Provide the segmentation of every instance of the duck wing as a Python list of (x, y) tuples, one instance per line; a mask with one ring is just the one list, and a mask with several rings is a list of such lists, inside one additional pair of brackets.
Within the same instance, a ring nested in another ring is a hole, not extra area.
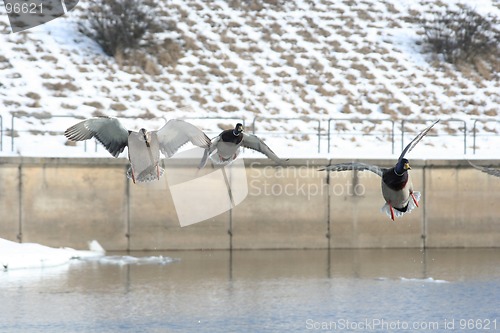
[(195, 126), (182, 120), (172, 119), (167, 122), (161, 129), (156, 132), (161, 152), (166, 156), (170, 157), (174, 155), (180, 147), (189, 142), (198, 147), (207, 148), (210, 146), (210, 139), (205, 134), (205, 133)]
[(242, 146), (248, 148), (255, 150), (265, 155), (280, 165), (284, 164), (288, 160), (284, 160), (278, 157), (262, 140), (253, 134), (243, 133)]
[(440, 121), (439, 119), (425, 129), (414, 138), (405, 148), (402, 152), (398, 159), (398, 163), (399, 162), (403, 159), (405, 155), (411, 151), (418, 143), (430, 130), (434, 125)]
[(198, 167), (200, 169), (204, 168), (206, 165), (208, 161), (208, 157), (214, 152), (218, 145), (221, 138), (221, 136), (219, 135), (212, 139), (212, 140), (210, 143), (208, 148), (205, 148), (203, 157), (202, 158)]
[(352, 170), (363, 171), (367, 170), (372, 172), (376, 174), (381, 177), (386, 169), (384, 169), (374, 165), (362, 163), (360, 162), (354, 162), (350, 163), (342, 163), (330, 165), (324, 168), (318, 170), (321, 171), (345, 171)]
[(69, 140), (76, 141), (81, 141), (93, 138), (94, 137), (116, 158), (124, 149), (127, 145), (129, 132), (119, 121), (117, 118), (111, 117), (97, 117), (85, 120), (70, 127), (64, 133)]
[(493, 176), (500, 177), (500, 169), (491, 168), (487, 167), (479, 166), (475, 164), (470, 161), (468, 161), (470, 165), (476, 169)]

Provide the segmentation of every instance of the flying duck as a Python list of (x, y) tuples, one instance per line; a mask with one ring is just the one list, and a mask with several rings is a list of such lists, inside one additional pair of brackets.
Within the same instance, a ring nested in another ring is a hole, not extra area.
[(487, 167), (479, 166), (475, 164), (470, 161), (468, 161), (470, 165), (476, 169), (481, 171), (485, 173), (493, 176), (500, 177), (500, 169), (498, 169)]
[(198, 168), (202, 169), (206, 164), (209, 158), (216, 164), (224, 165), (232, 162), (239, 155), (241, 146), (255, 150), (265, 155), (280, 165), (285, 163), (288, 160), (282, 160), (259, 138), (255, 135), (244, 132), (244, 128), (241, 123), (237, 123), (234, 129), (223, 130), (219, 135), (212, 139), (210, 146), (206, 148), (202, 159)]
[(148, 131), (143, 128), (137, 132), (128, 130), (121, 124), (117, 118), (111, 117), (97, 117), (85, 120), (70, 127), (64, 133), (69, 140), (76, 141), (83, 141), (94, 137), (116, 158), (128, 145), (128, 156), (130, 163), (130, 167), (127, 172), (127, 177), (132, 179), (134, 183), (139, 182), (145, 182), (160, 178), (165, 170), (159, 166), (160, 156), (160, 150), (165, 156), (172, 157), (180, 147), (190, 141), (194, 145), (204, 148), (208, 148), (210, 144), (210, 139), (199, 129), (193, 125), (184, 121), (172, 119), (167, 122), (162, 128), (157, 131)]
[(420, 192), (413, 190), (413, 185), (410, 176), (408, 172), (411, 168), (409, 162), (405, 157), (430, 130), (440, 120), (436, 120), (432, 125), (428, 127), (415, 137), (405, 148), (399, 157), (397, 162), (393, 168), (381, 168), (377, 166), (358, 162), (334, 164), (319, 170), (334, 171), (359, 170), (359, 171), (368, 170), (378, 175), (382, 178), (381, 182), (382, 192), (384, 198), (386, 202), (382, 209), (392, 220), (412, 211), (417, 206), (420, 199)]

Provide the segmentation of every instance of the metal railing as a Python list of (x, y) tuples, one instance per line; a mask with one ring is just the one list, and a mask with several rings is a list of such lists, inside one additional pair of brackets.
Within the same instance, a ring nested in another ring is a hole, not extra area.
[[(245, 119), (237, 117), (221, 117), (209, 116), (207, 117), (181, 117), (178, 119), (187, 120), (232, 120), (234, 123), (235, 126), (237, 122), (240, 122), (245, 128), (246, 124)], [(210, 132), (213, 133), (219, 134), (220, 131), (218, 132), (214, 130)]]
[[(253, 134), (256, 134), (256, 126), (257, 120), (266, 120), (271, 121), (275, 120), (280, 121), (294, 121), (313, 122), (317, 122), (317, 132), (315, 133), (300, 133), (303, 134), (312, 134), (317, 135), (317, 143), (318, 153), (322, 152), (321, 151), (321, 120), (316, 118), (308, 117), (305, 116), (301, 117), (271, 117), (255, 116), (252, 123), (253, 130)], [(284, 134), (288, 134), (290, 133), (286, 133)]]
[[(418, 123), (428, 123), (433, 120), (419, 119), (404, 119), (397, 121), (389, 118), (383, 119), (365, 117), (347, 118), (335, 118), (321, 119), (307, 116), (299, 117), (275, 117), (255, 116), (251, 123), (253, 134), (262, 133), (267, 133), (264, 131), (257, 131), (258, 124), (266, 121), (270, 123), (275, 121), (284, 122), (298, 121), (305, 122), (313, 122), (315, 130), (309, 129), (310, 132), (305, 132), (300, 134), (314, 134), (317, 138), (316, 143), (318, 153), (321, 153), (321, 141), (326, 135), (327, 145), (327, 152), (330, 153), (334, 135), (333, 124), (337, 122), (346, 122), (346, 121), (358, 123), (369, 122), (376, 126), (383, 123), (389, 123), (389, 131), (392, 153), (395, 154), (396, 134), (396, 125), (399, 121), (401, 125), (401, 149), (404, 149), (406, 129), (405, 125), (409, 123), (413, 124)], [(467, 155), (467, 123), (464, 119), (449, 118), (447, 119), (442, 119), (440, 123), (459, 123), (460, 136), (463, 136), (463, 153)], [(500, 123), (500, 120), (483, 118), (477, 118), (473, 120), (473, 128), (471, 132), (473, 141), (472, 148), (473, 154), (476, 154), (477, 144), (476, 140), (478, 136), (477, 127), (478, 122), (484, 123), (493, 122)], [(240, 122), (245, 126), (245, 119), (237, 117), (188, 117), (180, 117), (180, 119), (191, 120), (231, 120), (235, 122)], [(20, 118), (23, 116), (12, 113), (10, 133), (11, 141), (11, 151), (14, 151), (15, 146), (16, 128), (16, 118)], [(0, 114), (0, 151), (3, 151), (5, 133), (3, 123), (3, 118)], [(81, 117), (70, 115), (52, 115), (47, 118), (64, 118), (85, 119)], [(56, 131), (40, 130), (39, 133), (64, 133), (64, 131)], [(368, 135), (377, 135), (377, 133), (365, 133), (359, 130), (357, 134)], [(288, 135), (293, 133), (287, 132), (277, 132), (276, 135)], [(327, 130), (322, 130), (322, 124), (327, 121)], [(84, 151), (87, 152), (87, 142), (84, 140)], [(95, 139), (95, 152), (98, 148), (98, 143)], [(209, 132), (218, 133), (218, 129)], [(378, 132), (382, 135), (387, 133)], [(448, 135), (454, 136), (453, 133)]]
[[(435, 120), (413, 119), (403, 119), (401, 122), (401, 150), (403, 150), (405, 146), (404, 143), (405, 127), (405, 123), (428, 123)], [(460, 119), (450, 118), (448, 119), (443, 119), (439, 121), (442, 123), (458, 122), (463, 124), (463, 142), (464, 154), (466, 154), (467, 150), (466, 140), (467, 132), (467, 125), (465, 121)]]
[[(15, 132), (16, 134), (15, 127), (15, 120), (16, 118), (20, 118), (23, 116), (19, 116), (15, 113), (13, 113), (11, 117), (11, 130), (10, 134), (11, 138), (11, 149), (12, 153), (14, 151), (15, 143)], [(67, 118), (78, 119), (82, 120), (85, 118), (72, 115), (49, 115), (51, 116), (46, 118), (46, 119), (55, 118)], [(40, 133), (46, 134), (47, 133), (53, 133), (64, 134), (64, 130), (58, 131), (40, 130), (36, 130)], [(86, 153), (87, 149), (87, 143), (85, 140), (84, 145), (84, 150)], [(97, 150), (97, 140), (95, 144), (96, 146), (96, 152)], [(3, 135), (3, 131), (2, 129), (2, 133)]]
[(362, 123), (360, 122), (367, 121), (376, 124), (378, 124), (382, 122), (390, 122), (391, 124), (391, 139), (392, 149), (391, 147), (392, 154), (394, 154), (395, 146), (395, 124), (394, 120), (390, 119), (363, 118), (329, 118), (328, 121), (327, 137), (328, 143), (328, 153), (330, 153), (331, 141), (331, 130), (332, 128), (331, 123), (334, 122), (346, 121), (357, 122)]
[(1, 114), (0, 116), (0, 151), (3, 151), (3, 136), (4, 138), (3, 131), (3, 118)]
[(473, 125), (473, 131), (472, 129), (473, 135), (473, 154), (477, 153), (476, 152), (476, 142), (477, 130), (476, 125), (477, 127), (477, 122), (487, 123), (490, 122), (495, 122), (500, 123), (500, 120), (496, 119), (482, 119), (478, 118), (474, 120)]

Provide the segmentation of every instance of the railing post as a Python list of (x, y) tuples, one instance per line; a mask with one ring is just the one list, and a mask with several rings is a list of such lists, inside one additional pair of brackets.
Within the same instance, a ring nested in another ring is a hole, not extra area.
[(3, 151), (3, 118), (0, 114), (0, 151)]
[(321, 122), (318, 118), (318, 155), (321, 151), (320, 145), (321, 139)]
[(256, 121), (258, 117), (259, 116), (255, 116), (252, 122), (252, 129), (254, 136), (256, 132), (255, 130), (256, 126), (255, 128)]
[(404, 149), (404, 136), (405, 130), (404, 125), (405, 121), (406, 120), (402, 119), (401, 124), (401, 151), (405, 150)]
[(476, 138), (477, 140), (477, 122), (486, 123), (494, 122), (496, 123), (500, 123), (500, 120), (496, 119), (486, 119), (476, 118), (473, 123), (473, 154), (477, 153), (476, 152), (477, 144)]
[(14, 123), (15, 113), (12, 114), (11, 123), (11, 152), (15, 151), (14, 150)]
[(476, 150), (476, 129), (477, 131), (476, 127), (478, 120), (479, 119), (475, 119), (473, 125), (473, 153), (475, 156)]
[(392, 154), (396, 153), (395, 152), (395, 124), (394, 120), (391, 119), (390, 122), (391, 120), (392, 126), (391, 136), (392, 146)]
[(467, 139), (466, 141), (467, 134), (466, 136), (467, 132), (467, 125), (465, 121), (463, 121), (464, 125), (464, 155), (466, 155), (467, 151)]
[(331, 123), (332, 119), (330, 119), (332, 118), (328, 119), (328, 124), (327, 128), (328, 132), (327, 135), (327, 139), (328, 147), (327, 152), (330, 153), (331, 137)]

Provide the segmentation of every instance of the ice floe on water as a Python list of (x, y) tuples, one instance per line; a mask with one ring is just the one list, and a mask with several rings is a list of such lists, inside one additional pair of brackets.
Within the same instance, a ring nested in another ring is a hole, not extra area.
[(136, 257), (127, 255), (123, 256), (118, 255), (114, 256), (105, 256), (97, 258), (91, 260), (97, 260), (100, 264), (123, 265), (144, 265), (148, 264), (153, 265), (165, 265), (173, 262), (177, 260), (169, 257), (159, 256)]
[(0, 238), (0, 265), (3, 270), (42, 268), (59, 266), (68, 264), (71, 260), (103, 256), (105, 252), (95, 240), (89, 244), (90, 250), (85, 251), (68, 248), (54, 248), (35, 243), (18, 243)]
[(431, 277), (423, 278), (410, 278), (400, 277), (400, 280), (404, 282), (416, 282), (435, 283), (450, 283), (447, 280), (435, 279)]
[[(414, 278), (399, 277), (399, 278), (395, 279), (404, 282), (410, 282), (429, 283), (449, 283), (449, 281), (440, 279), (435, 279), (431, 277), (423, 278)], [(380, 277), (379, 277), (375, 280), (382, 281), (394, 280), (394, 278)]]
[(68, 266), (70, 262), (81, 261), (96, 261), (102, 264), (127, 265), (136, 264), (136, 265), (153, 264), (164, 265), (177, 260), (169, 257), (159, 256), (136, 257), (128, 255), (115, 255), (107, 256), (103, 247), (95, 240), (89, 242), (89, 250), (77, 250), (69, 248), (54, 248), (35, 243), (18, 243), (0, 238), (0, 269), (7, 271), (22, 269), (40, 269), (52, 267)]

